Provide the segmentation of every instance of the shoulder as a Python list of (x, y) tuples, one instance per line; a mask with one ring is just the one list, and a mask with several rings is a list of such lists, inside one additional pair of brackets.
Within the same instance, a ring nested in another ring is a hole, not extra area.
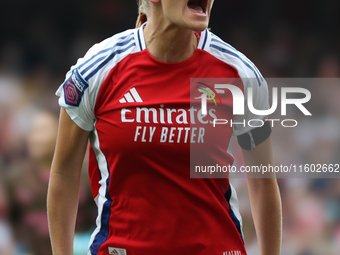
[(137, 41), (137, 29), (131, 29), (115, 35), (106, 39), (90, 48), (84, 57), (78, 59), (77, 63), (73, 66), (71, 68), (67, 74), (65, 80), (55, 94), (60, 97), (59, 99), (59, 105), (65, 108), (68, 113), (78, 126), (85, 130), (89, 131), (93, 130), (93, 121), (95, 118), (94, 110), (98, 94), (103, 83), (108, 76), (111, 70), (113, 70), (117, 64), (131, 54), (140, 51)]
[(106, 39), (99, 43), (92, 46), (83, 58), (78, 60), (76, 67), (78, 71), (81, 75), (87, 81), (92, 78), (98, 73), (102, 73), (111, 69), (120, 61), (130, 54), (136, 52), (137, 48), (136, 35), (136, 29), (131, 29), (117, 34), (111, 37)]
[(252, 61), (248, 59), (245, 55), (229, 44), (225, 42), (220, 38), (211, 32), (207, 32), (209, 33), (209, 38), (206, 50), (208, 52), (220, 60), (234, 67), (238, 72), (241, 78), (256, 79), (260, 84), (264, 80), (262, 75), (258, 69)]
[(120, 47), (126, 46), (129, 45), (136, 45), (135, 40), (135, 35), (136, 29), (130, 29), (123, 32), (118, 33), (96, 44), (91, 48), (90, 49), (86, 55), (92, 56), (99, 53), (104, 54), (104, 55), (109, 53)]

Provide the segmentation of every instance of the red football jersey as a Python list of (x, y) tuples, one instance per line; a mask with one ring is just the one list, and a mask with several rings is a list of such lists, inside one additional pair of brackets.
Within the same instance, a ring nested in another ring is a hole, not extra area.
[[(163, 63), (152, 57), (146, 48), (143, 33), (143, 27), (118, 34), (92, 47), (87, 54), (72, 67), (63, 84), (57, 92), (59, 103), (68, 113), (78, 126), (85, 130), (92, 131), (90, 137), (91, 146), (89, 171), (92, 192), (98, 207), (97, 227), (92, 236), (88, 254), (147, 255), (151, 254), (170, 255), (205, 255), (246, 254), (243, 240), (242, 225), (235, 189), (231, 186), (227, 178), (190, 178), (190, 166), (193, 162), (192, 153), (204, 153), (193, 160), (199, 161), (203, 157), (209, 162), (222, 165), (233, 165), (233, 156), (227, 152), (232, 135), (240, 135), (249, 131), (249, 127), (236, 129), (226, 125), (218, 128), (219, 137), (208, 127), (218, 117), (216, 111), (210, 109), (205, 117), (201, 115), (199, 99), (195, 105), (191, 99), (200, 97), (199, 91), (193, 91), (190, 85), (190, 78), (238, 78), (242, 81), (238, 87), (246, 94), (246, 87), (254, 87), (256, 92), (254, 104), (258, 110), (268, 107), (268, 95), (266, 82), (253, 64), (243, 55), (208, 31), (202, 31), (197, 50), (188, 60), (178, 63)], [(220, 96), (227, 117), (237, 119), (232, 113), (232, 95), (227, 93)], [(246, 113), (244, 118), (252, 118), (251, 113)]]

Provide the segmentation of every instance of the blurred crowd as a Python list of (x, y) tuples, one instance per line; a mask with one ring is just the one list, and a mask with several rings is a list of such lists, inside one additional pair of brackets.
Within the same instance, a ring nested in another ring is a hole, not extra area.
[[(62, 82), (67, 71), (92, 45), (118, 32), (134, 27), (137, 11), (135, 0), (100, 0), (96, 1), (82, 0), (61, 0), (54, 2), (38, 0), (14, 0), (0, 2), (0, 255), (46, 255), (51, 254), (48, 232), (46, 210), (46, 193), (57, 130), (59, 107), (54, 93)], [(280, 0), (276, 1), (266, 0), (253, 1), (249, 0), (229, 1), (215, 0), (210, 27), (213, 32), (245, 54), (256, 64), (265, 77), (278, 77), (340, 78), (340, 50), (339, 17), (340, 2), (336, 0), (319, 1), (315, 0)], [(328, 179), (286, 178), (279, 180), (283, 205), (283, 255), (337, 255), (340, 250), (340, 179)], [(310, 88), (313, 99), (311, 107), (313, 122), (301, 116), (301, 112), (292, 113), (299, 119), (299, 127), (292, 129), (275, 128), (273, 132), (275, 164), (340, 163), (340, 85), (336, 83), (332, 86), (317, 85)], [(85, 157), (81, 188), (80, 204), (76, 227), (75, 254), (85, 254), (89, 236), (94, 227), (96, 210), (89, 188), (87, 173), (87, 161)], [(239, 196), (240, 208), (244, 223), (245, 242), (250, 255), (258, 254), (245, 179), (232, 179)], [(240, 150), (236, 147), (234, 153), (236, 164), (243, 164)]]

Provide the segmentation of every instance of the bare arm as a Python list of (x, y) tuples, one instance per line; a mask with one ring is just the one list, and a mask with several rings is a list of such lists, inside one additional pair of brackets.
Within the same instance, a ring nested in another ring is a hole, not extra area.
[(58, 136), (54, 158), (52, 163), (47, 202), (48, 219), (53, 252), (54, 255), (73, 255), (73, 243), (75, 224), (78, 205), (78, 201), (81, 169), (88, 141), (89, 132), (83, 130), (76, 125), (71, 119), (64, 108), (61, 108)]
[[(281, 248), (282, 217), (281, 200), (277, 182), (274, 174), (270, 174), (263, 178), (248, 178), (248, 187), (252, 212), (261, 255), (279, 255)], [(245, 165), (252, 166), (268, 165), (269, 164), (273, 165), (273, 160), (271, 136), (262, 143), (253, 149), (252, 151), (242, 150)]]

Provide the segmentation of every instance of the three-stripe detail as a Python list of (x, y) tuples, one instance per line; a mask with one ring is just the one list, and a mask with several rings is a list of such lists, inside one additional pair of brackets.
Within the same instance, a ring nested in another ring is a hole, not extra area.
[(117, 56), (124, 53), (130, 49), (136, 46), (134, 37), (134, 33), (129, 34), (129, 35), (121, 37), (117, 39), (118, 42), (111, 47), (100, 51), (87, 60), (78, 67), (78, 69), (81, 74), (87, 81), (90, 79), (103, 68), (112, 60)]
[(210, 47), (239, 59), (243, 64), (253, 72), (258, 82), (259, 86), (261, 86), (261, 80), (263, 83), (264, 79), (263, 77), (255, 65), (241, 53), (239, 52), (234, 48), (217, 37), (213, 35), (211, 41)]
[(143, 101), (135, 88), (131, 88), (128, 93), (125, 94), (124, 97), (119, 100), (120, 103), (130, 103), (139, 102), (143, 102)]

